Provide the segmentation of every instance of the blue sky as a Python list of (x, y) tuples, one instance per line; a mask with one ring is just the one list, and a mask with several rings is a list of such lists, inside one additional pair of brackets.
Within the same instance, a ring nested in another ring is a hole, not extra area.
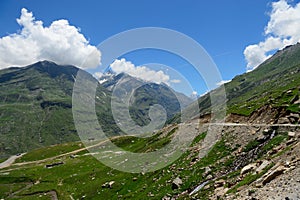
[[(0, 37), (4, 37), (11, 34), (20, 32), (21, 27), (15, 20), (20, 17), (22, 8), (26, 8), (38, 20), (43, 21), (43, 26), (49, 26), (54, 21), (61, 19), (67, 19), (71, 25), (80, 28), (80, 32), (88, 41), (90, 45), (96, 46), (109, 37), (120, 32), (135, 28), (144, 27), (160, 27), (172, 29), (185, 34), (192, 38), (202, 45), (213, 59), (222, 75), (222, 80), (229, 80), (239, 74), (246, 72), (247, 68), (247, 63), (245, 59), (244, 51), (247, 46), (254, 44), (258, 44), (266, 40), (265, 28), (270, 20), (270, 13), (274, 7), (271, 0), (253, 0), (249, 1), (241, 0), (213, 1), (196, 0), (180, 1), (176, 0), (169, 1), (153, 0), (149, 1), (133, 0), (129, 1), (113, 0), (108, 1), (88, 0), (85, 1), (81, 0), (53, 0), (49, 1), (31, 0), (2, 0), (0, 3)], [(162, 63), (173, 66), (180, 71), (180, 67), (184, 66), (184, 61), (163, 53), (161, 54), (154, 51), (139, 52), (123, 56), (126, 60), (130, 61), (136, 66), (154, 62)], [(205, 86), (197, 80), (190, 80), (195, 91), (199, 94), (206, 92)], [(297, 5), (298, 1), (289, 1), (288, 4), (292, 7)], [(182, 70), (189, 70), (188, 66)]]

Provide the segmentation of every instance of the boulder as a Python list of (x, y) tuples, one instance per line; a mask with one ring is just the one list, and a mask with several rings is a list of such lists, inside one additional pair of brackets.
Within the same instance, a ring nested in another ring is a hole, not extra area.
[(288, 116), (296, 119), (299, 119), (300, 118), (299, 114), (295, 113), (292, 113)]
[(116, 181), (110, 181), (108, 184), (109, 188), (113, 188), (112, 187), (115, 182)]
[(258, 173), (261, 173), (271, 162), (267, 160), (264, 160), (260, 165), (255, 171)]
[(172, 188), (173, 190), (178, 189), (183, 182), (182, 181), (179, 177), (178, 177), (174, 179), (172, 183)]
[(247, 165), (244, 167), (242, 169), (240, 174), (243, 175), (257, 168), (256, 163), (252, 163), (248, 165)]
[(225, 180), (221, 179), (216, 181), (215, 182), (214, 187), (216, 188), (224, 186), (226, 184)]
[(291, 138), (294, 138), (296, 135), (296, 133), (294, 132), (288, 132), (288, 136)]
[(267, 174), (262, 181), (263, 186), (264, 185), (270, 182), (278, 176), (282, 174), (283, 174), (286, 169), (283, 165), (281, 165), (274, 170)]
[(292, 104), (300, 104), (300, 99), (296, 101)]
[(280, 124), (289, 124), (290, 122), (288, 118), (287, 117), (283, 117), (279, 119), (277, 123)]
[(102, 188), (112, 188), (112, 187), (115, 182), (116, 181), (109, 181), (111, 182), (107, 182), (103, 184), (102, 183)]

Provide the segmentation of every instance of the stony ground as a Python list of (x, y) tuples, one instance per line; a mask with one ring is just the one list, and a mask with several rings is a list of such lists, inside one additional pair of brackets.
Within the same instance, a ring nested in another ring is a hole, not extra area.
[(234, 196), (228, 196), (227, 199), (246, 199), (253, 200), (257, 199), (262, 200), (283, 200), (281, 199), (290, 200), (296, 200), (300, 199), (300, 148), (299, 137), (295, 145), (294, 143), (290, 150), (285, 153), (281, 156), (270, 161), (275, 162), (278, 167), (275, 166), (273, 169), (268, 170), (271, 172), (275, 170), (274, 168), (282, 167), (284, 169), (282, 173), (280, 173), (276, 176), (274, 176), (270, 182), (266, 184), (259, 187), (258, 180), (249, 186), (247, 186), (244, 188)]

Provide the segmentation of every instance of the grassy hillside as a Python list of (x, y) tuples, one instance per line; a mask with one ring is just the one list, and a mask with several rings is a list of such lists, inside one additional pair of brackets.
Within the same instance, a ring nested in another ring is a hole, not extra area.
[[(227, 114), (236, 114), (245, 116), (249, 116), (254, 112), (266, 105), (276, 108), (282, 109), (299, 114), (300, 109), (299, 104), (294, 104), (299, 98), (300, 76), (300, 43), (297, 44), (288, 47), (278, 52), (259, 66), (253, 71), (237, 76), (224, 85), (226, 91), (227, 105)], [(210, 93), (208, 93), (198, 99), (201, 114), (203, 115), (209, 113), (211, 104), (210, 99)], [(221, 95), (218, 88), (210, 92), (216, 96)], [(187, 110), (191, 117), (197, 115), (193, 110)]]
[[(254, 160), (260, 161), (265, 159), (271, 151), (287, 141), (287, 133), (278, 131), (273, 139), (267, 139), (264, 141), (254, 142), (256, 135), (244, 136), (242, 141), (238, 133), (240, 132), (230, 128), (225, 130), (219, 141), (215, 144), (204, 158), (200, 160), (198, 156), (201, 151), (201, 146), (206, 133), (199, 130), (198, 135), (194, 140), (191, 146), (178, 160), (162, 169), (154, 172), (146, 173), (131, 173), (121, 172), (110, 168), (104, 165), (93, 157), (87, 150), (83, 149), (81, 143), (71, 143), (58, 145), (40, 149), (30, 152), (18, 160), (16, 164), (7, 169), (0, 169), (0, 198), (9, 199), (21, 198), (22, 199), (51, 199), (50, 191), (55, 192), (59, 199), (143, 199), (161, 199), (164, 197), (173, 197), (177, 199), (191, 199), (190, 193), (198, 186), (202, 183), (207, 182), (206, 188), (194, 193), (193, 198), (207, 199), (214, 193), (215, 185), (218, 180), (225, 179), (228, 183), (223, 187), (228, 188), (228, 194), (232, 194), (239, 188), (254, 181), (268, 171), (275, 164), (271, 164), (260, 174), (253, 176), (249, 173), (244, 176), (240, 176), (241, 168), (247, 164)], [(117, 145), (128, 151), (143, 153), (155, 150), (160, 148), (169, 142), (177, 129), (175, 126), (166, 130), (146, 139), (127, 136), (111, 140)], [(100, 150), (99, 155), (108, 156), (107, 152), (101, 152), (101, 146), (106, 144), (104, 143), (96, 147)], [(175, 187), (173, 181), (178, 177), (183, 183)], [(277, 154), (272, 158), (275, 159), (289, 149), (283, 149), (280, 154)], [(56, 163), (61, 163), (57, 165), (49, 168), (45, 166)], [(247, 158), (257, 151), (255, 158)], [(29, 161), (38, 161), (34, 163), (23, 163)], [(245, 159), (242, 164), (238, 161)], [(109, 156), (115, 156), (111, 152)]]
[[(6, 157), (10, 155), (49, 145), (79, 140), (74, 124), (72, 112), (72, 95), (74, 82), (79, 69), (73, 66), (63, 66), (47, 61), (43, 61), (23, 68), (12, 68), (0, 70), (0, 158)], [(178, 112), (180, 108), (178, 101), (171, 90), (166, 86), (155, 84), (147, 84), (136, 91), (130, 107), (130, 112), (131, 116), (136, 123), (140, 125), (144, 125), (149, 123), (148, 111), (150, 106), (154, 104), (160, 104), (167, 108), (168, 118), (172, 117), (174, 113)], [(111, 111), (111, 91), (104, 87), (105, 85), (98, 84), (96, 95), (96, 111), (100, 125), (107, 136), (111, 136), (123, 134), (116, 124)], [(131, 84), (141, 82), (131, 77), (130, 77)], [(180, 96), (186, 104), (189, 99), (184, 96)], [(94, 79), (90, 74), (86, 73), (87, 76)], [(116, 83), (117, 79), (111, 82)]]
[[(19, 152), (25, 152), (31, 149), (58, 143), (62, 143), (79, 140), (73, 121), (72, 110), (72, 95), (74, 80), (79, 69), (72, 66), (60, 66), (48, 61), (43, 61), (24, 68), (11, 68), (0, 71), (0, 132), (1, 136), (0, 151), (0, 157)], [(112, 116), (109, 115), (109, 91), (99, 85), (97, 89), (97, 94), (99, 97), (97, 100), (97, 111), (100, 123), (104, 125), (104, 129), (109, 133), (114, 134), (120, 133), (113, 123)]]
[[(229, 83), (225, 84), (226, 91), (227, 93), (229, 112), (245, 115), (250, 115), (251, 113), (264, 105), (270, 105), (276, 107), (285, 107), (288, 109), (293, 109), (293, 104), (292, 100), (299, 95), (300, 77), (300, 44), (288, 47), (278, 52), (271, 58), (266, 61), (253, 71), (236, 77)], [(287, 94), (283, 93), (289, 90), (292, 90)], [(299, 106), (295, 111), (299, 112)]]

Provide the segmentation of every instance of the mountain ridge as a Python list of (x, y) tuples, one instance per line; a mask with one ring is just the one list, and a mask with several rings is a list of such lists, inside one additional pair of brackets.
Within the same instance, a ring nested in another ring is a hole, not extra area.
[[(25, 67), (17, 68), (16, 67), (0, 70), (0, 129), (2, 140), (0, 144), (0, 157), (23, 152), (32, 149), (59, 143), (79, 140), (73, 121), (72, 108), (72, 95), (74, 82), (76, 78), (77, 73), (80, 69), (74, 66), (68, 65), (59, 65), (50, 61), (41, 61)], [(135, 97), (131, 103), (131, 116), (136, 123), (142, 126), (149, 123), (148, 111), (150, 106), (154, 104), (165, 104), (169, 106), (168, 117), (179, 111), (178, 103), (172, 92), (169, 88), (157, 85), (154, 89), (147, 83), (145, 86), (136, 92)], [(98, 84), (96, 94), (96, 112), (100, 123), (104, 132), (109, 136), (124, 134), (117, 125), (112, 115), (110, 103), (112, 92), (103, 85)], [(80, 70), (90, 78), (95, 79), (87, 72)], [(131, 82), (141, 82), (131, 77)], [(143, 92), (144, 89), (147, 89), (147, 93)], [(152, 97), (146, 94), (150, 92)], [(155, 100), (155, 96), (159, 98)]]

